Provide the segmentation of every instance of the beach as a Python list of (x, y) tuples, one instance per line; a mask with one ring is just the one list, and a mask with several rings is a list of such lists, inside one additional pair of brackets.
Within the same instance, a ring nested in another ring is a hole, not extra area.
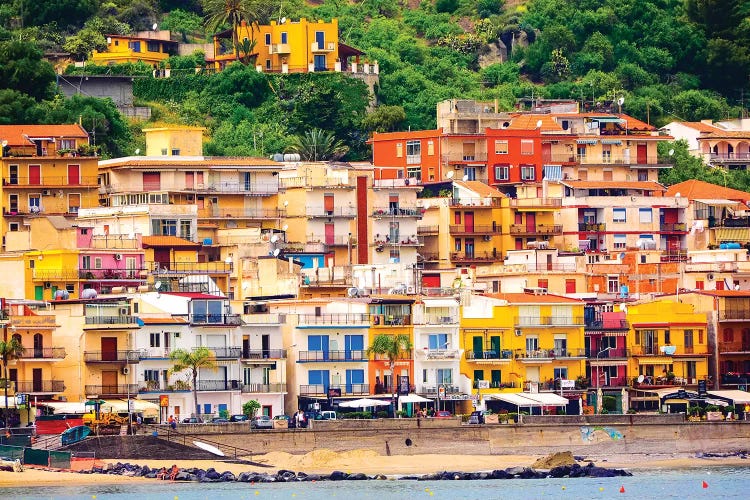
[[(178, 461), (156, 460), (108, 460), (99, 463), (127, 462), (155, 467), (169, 467), (174, 464), (181, 468), (194, 467), (205, 469), (212, 467), (220, 472), (230, 471), (236, 474), (248, 471), (273, 473), (280, 469), (320, 474), (325, 474), (337, 470), (351, 473), (360, 472), (370, 475), (381, 474), (391, 476), (426, 474), (448, 470), (469, 472), (484, 471), (520, 466), (528, 467), (543, 456), (517, 455), (414, 455), (385, 456), (366, 450), (354, 450), (340, 453), (323, 449), (300, 455), (276, 452), (246, 458), (263, 466), (208, 460), (184, 460)], [(635, 473), (640, 470), (671, 469), (722, 466), (748, 466), (750, 461), (737, 457), (715, 458), (698, 458), (686, 455), (644, 455), (622, 454), (603, 457), (586, 456), (584, 463), (591, 461), (601, 467), (629, 469)], [(0, 471), (0, 487), (12, 487), (36, 485), (75, 485), (131, 483), (135, 481), (155, 481), (145, 478), (98, 474), (83, 474), (64, 471), (52, 471), (26, 467), (21, 473)]]

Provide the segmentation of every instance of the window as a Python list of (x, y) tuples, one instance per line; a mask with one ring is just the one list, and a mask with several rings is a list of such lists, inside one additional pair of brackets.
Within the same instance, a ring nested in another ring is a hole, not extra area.
[(570, 294), (572, 293), (576, 293), (576, 280), (574, 279), (566, 279), (565, 281), (565, 285), (566, 293)]
[(465, 167), (464, 172), (466, 179), (467, 180), (471, 181), (475, 181), (476, 179), (476, 168), (474, 167)]
[(191, 302), (193, 319), (192, 322), (197, 323), (202, 323), (221, 324), (224, 322), (223, 311), (223, 302), (220, 300), (194, 300)]
[(396, 157), (400, 157), (399, 158), (403, 157), (403, 143), (396, 143)]
[(397, 248), (391, 248), (389, 252), (389, 263), (399, 263), (400, 261), (400, 250)]
[(433, 156), (435, 154), (434, 151), (434, 142), (435, 141), (429, 140), (427, 144), (427, 153), (429, 156)]
[(703, 330), (698, 330), (698, 344), (701, 345), (704, 343), (704, 334)]
[(75, 285), (73, 284), (66, 284), (65, 287), (67, 292), (70, 293), (70, 294), (75, 293)]
[(329, 348), (329, 336), (325, 335), (309, 335), (308, 338), (308, 351), (322, 351), (327, 352)]
[(693, 331), (692, 329), (688, 329), (684, 330), (684, 346), (687, 348), (692, 348), (694, 344), (693, 343), (694, 338)]
[(521, 165), (521, 181), (531, 181), (535, 179), (535, 167), (532, 165)]
[(180, 154), (180, 149), (172, 149), (171, 151), (171, 155), (174, 156), (179, 156)]
[(607, 276), (607, 289), (608, 293), (618, 293), (619, 291), (619, 276), (617, 275), (611, 275)]
[(428, 338), (428, 348), (431, 350), (440, 350), (448, 348), (448, 334), (431, 334)]
[(436, 369), (436, 382), (439, 384), (452, 384), (453, 380), (452, 375), (452, 370), (444, 368), (442, 369)]
[(160, 52), (160, 46), (159, 42), (153, 41), (147, 41), (147, 51), (152, 52)]
[(16, 222), (13, 222), (9, 224), (9, 231), (14, 232), (19, 231), (20, 227), (20, 224)]
[(266, 59), (265, 63), (266, 65), (266, 69), (269, 70), (271, 69), (271, 64), (272, 64), (270, 59)]
[(612, 170), (605, 170), (602, 172), (603, 176), (603, 180), (606, 181), (612, 181), (613, 179), (613, 174)]
[(461, 251), (462, 245), (462, 241), (460, 238), (456, 238), (454, 242), (454, 250), (457, 252)]
[[(602, 162), (605, 163), (611, 163), (611, 146), (609, 145), (602, 145)], [(608, 180), (611, 180), (611, 171), (609, 171), (610, 173), (610, 179)]]
[(733, 334), (733, 329), (729, 328), (725, 328), (723, 331), (723, 335), (722, 338), (723, 342), (733, 342), (734, 339)]
[(534, 144), (533, 140), (523, 140), (523, 138), (520, 142), (520, 154), (523, 155), (530, 155), (534, 154)]
[(100, 257), (95, 257), (94, 262), (94, 268), (97, 269), (102, 269), (102, 258)]
[(141, 42), (139, 41), (132, 41), (127, 43), (130, 50), (134, 52), (141, 52)]
[(495, 180), (498, 181), (505, 181), (509, 180), (509, 167), (507, 166), (496, 166), (495, 169)]
[(671, 334), (670, 330), (665, 330), (664, 333), (664, 343), (667, 344), (671, 344)]
[(585, 160), (587, 155), (587, 150), (586, 145), (577, 145), (577, 155), (580, 160)]
[(286, 32), (282, 32), (281, 35), (281, 44), (287, 44), (288, 42), (288, 33)]
[(417, 140), (412, 141), (407, 141), (406, 146), (407, 164), (413, 164), (421, 162), (421, 142)]
[(639, 211), (639, 217), (640, 223), (652, 223), (652, 209), (648, 208), (640, 208)]
[(538, 279), (537, 287), (542, 288), (548, 289), (548, 279)]
[(618, 223), (625, 223), (626, 221), (626, 209), (624, 208), (613, 208), (613, 222)]
[(508, 141), (506, 140), (496, 140), (495, 143), (495, 153), (498, 154), (508, 154)]
[(624, 234), (615, 234), (614, 237), (614, 248), (617, 249), (622, 249), (626, 248), (626, 235)]
[(555, 380), (562, 379), (566, 379), (567, 381), (568, 371), (566, 367), (560, 367), (558, 368), (554, 368), (553, 373), (555, 374), (553, 375)]
[(81, 195), (73, 193), (68, 195), (68, 213), (74, 214), (78, 212), (81, 205)]
[(161, 347), (160, 346), (161, 337), (160, 333), (157, 333), (153, 332), (151, 333), (150, 334), (150, 347), (155, 348)]
[(30, 194), (28, 199), (29, 209), (30, 213), (37, 213), (41, 212), (41, 194)]
[(145, 369), (144, 372), (144, 381), (148, 381), (159, 382), (159, 370), (151, 369)]
[(76, 149), (76, 143), (75, 139), (60, 139), (58, 143), (58, 149), (65, 149), (69, 150)]
[(271, 44), (271, 35), (270, 33), (266, 33), (265, 36), (265, 44), (266, 46), (270, 46)]
[(643, 169), (639, 169), (637, 172), (637, 180), (641, 182), (648, 181), (648, 170)]

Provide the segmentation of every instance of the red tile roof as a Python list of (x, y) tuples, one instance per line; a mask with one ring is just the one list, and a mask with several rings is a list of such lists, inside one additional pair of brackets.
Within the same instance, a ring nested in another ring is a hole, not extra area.
[(150, 247), (199, 247), (202, 245), (182, 238), (174, 236), (144, 236), (142, 239), (143, 248)]
[(223, 300), (227, 297), (196, 292), (160, 292), (163, 294), (183, 297), (193, 299), (206, 299)]
[(373, 142), (389, 140), (396, 140), (400, 139), (404, 140), (409, 139), (416, 139), (438, 137), (442, 135), (443, 133), (442, 129), (436, 129), (432, 130), (423, 130), (411, 131), (391, 132), (379, 133), (375, 132), (370, 140)]
[(462, 185), (468, 189), (476, 193), (481, 197), (502, 198), (505, 196), (503, 193), (498, 190), (487, 185), (480, 181), (454, 181), (455, 184)]
[(34, 144), (26, 139), (23, 135), (33, 138), (51, 137), (52, 138), (88, 138), (88, 134), (79, 124), (68, 124), (66, 125), (0, 125), (0, 141), (8, 141), (8, 145), (12, 147), (29, 146)]
[(253, 157), (178, 157), (153, 158), (147, 157), (129, 157), (110, 160), (103, 160), (100, 165), (113, 168), (122, 167), (178, 167), (182, 166), (191, 168), (199, 166), (266, 167), (271, 167), (278, 168), (284, 164), (268, 159)]
[(486, 294), (486, 296), (507, 301), (512, 304), (527, 303), (535, 303), (556, 304), (560, 303), (573, 304), (585, 304), (582, 300), (571, 298), (564, 296), (549, 294), (545, 294), (537, 295), (529, 293), (499, 293), (495, 294)]
[(538, 128), (537, 123), (541, 120), (541, 132), (563, 132), (562, 128), (553, 118), (551, 114), (521, 114), (513, 117), (507, 129), (514, 130), (534, 130)]
[(750, 298), (750, 291), (746, 290), (697, 290), (693, 293), (718, 297), (741, 297)]
[(695, 179), (691, 179), (673, 185), (668, 188), (665, 194), (667, 196), (673, 196), (677, 193), (690, 200), (699, 199), (722, 199), (740, 201), (745, 202), (750, 199), (750, 193), (743, 191), (725, 187), (718, 185)]
[(750, 139), (750, 131), (739, 131), (735, 130), (731, 131), (723, 130), (717, 130), (710, 132), (704, 132), (697, 138), (698, 140), (713, 139), (729, 138), (734, 139)]
[(723, 130), (713, 125), (701, 122), (676, 122), (682, 125), (691, 128), (701, 132), (709, 132), (720, 131)]

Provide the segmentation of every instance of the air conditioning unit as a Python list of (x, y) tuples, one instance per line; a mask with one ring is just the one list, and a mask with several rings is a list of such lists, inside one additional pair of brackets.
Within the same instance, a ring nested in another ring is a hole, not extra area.
[(713, 273), (708, 273), (706, 276), (707, 280), (712, 281), (716, 278), (715, 277)]
[(51, 282), (45, 282), (44, 284), (44, 288), (46, 289), (50, 289), (51, 287)]
[(410, 294), (414, 294), (415, 292), (415, 287), (413, 286), (407, 286), (407, 293)]
[(483, 238), (483, 240), (487, 242), (491, 241), (492, 237), (491, 235), (484, 235)]
[(515, 336), (519, 337), (522, 336), (522, 330), (519, 328), (517, 328), (514, 330)]
[(129, 315), (129, 308), (125, 307), (120, 307), (119, 310), (119, 315), (121, 316), (125, 316)]
[(43, 190), (42, 191), (42, 195), (45, 196), (51, 196), (51, 190), (47, 189)]
[(114, 254), (114, 258), (117, 262), (118, 261), (122, 260), (122, 254), (118, 253)]
[(128, 375), (130, 371), (130, 368), (126, 366), (122, 368), (121, 371), (123, 375)]

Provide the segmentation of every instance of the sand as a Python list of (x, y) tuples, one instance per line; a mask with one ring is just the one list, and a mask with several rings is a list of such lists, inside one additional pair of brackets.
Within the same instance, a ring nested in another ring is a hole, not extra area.
[[(118, 460), (122, 462), (145, 464), (151, 467), (169, 467), (174, 463), (181, 467), (215, 468), (218, 472), (230, 471), (236, 474), (246, 471), (253, 471), (273, 473), (280, 469), (324, 474), (336, 470), (347, 472), (362, 472), (368, 474), (402, 475), (423, 474), (447, 470), (466, 471), (483, 471), (518, 466), (531, 466), (541, 456), (497, 455), (432, 455), (384, 456), (368, 450), (354, 450), (340, 453), (322, 448), (301, 456), (282, 452), (275, 452), (246, 458), (271, 467), (261, 467), (238, 463), (212, 461)], [(634, 471), (645, 470), (721, 466), (749, 466), (750, 461), (738, 457), (718, 458), (696, 458), (691, 456), (674, 454), (670, 455), (609, 455), (605, 457), (588, 456), (596, 465), (613, 468), (623, 468)], [(150, 479), (97, 474), (83, 474), (32, 469), (27, 467), (24, 471), (19, 473), (0, 471), (0, 487), (39, 485), (59, 485), (114, 484), (138, 481), (154, 481)]]

